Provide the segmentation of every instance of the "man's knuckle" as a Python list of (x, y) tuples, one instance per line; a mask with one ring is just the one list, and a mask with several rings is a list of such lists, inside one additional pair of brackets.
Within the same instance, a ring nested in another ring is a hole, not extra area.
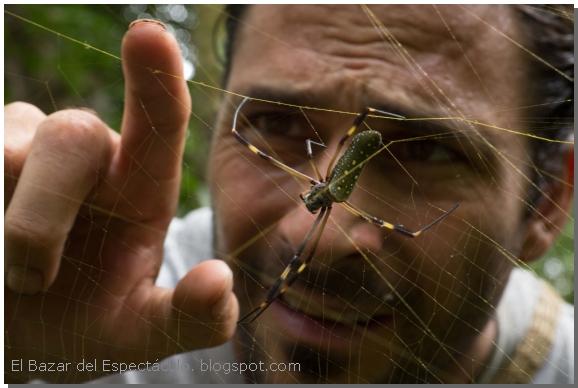
[(49, 116), (39, 127), (39, 135), (43, 140), (61, 147), (90, 151), (102, 147), (109, 137), (107, 126), (94, 114), (86, 110), (76, 109), (69, 109), (57, 112)]
[(40, 116), (44, 116), (44, 114), (39, 108), (32, 104), (25, 102), (19, 101), (18, 101), (7, 104), (5, 107), (5, 116), (12, 115), (17, 115), (19, 116), (24, 115), (28, 116), (31, 115)]
[(7, 214), (5, 222), (5, 240), (13, 246), (26, 247), (31, 252), (47, 251), (48, 252), (53, 251), (56, 247), (60, 245), (62, 238), (62, 234), (58, 228), (52, 227), (33, 217), (27, 217), (22, 214), (11, 216)]
[(155, 118), (152, 124), (154, 130), (161, 136), (169, 134), (177, 133), (181, 132), (184, 125), (188, 120), (190, 114), (177, 111), (179, 112), (173, 112), (170, 117)]
[(25, 160), (27, 155), (25, 151), (20, 148), (5, 144), (4, 151), (4, 170), (6, 175), (16, 178), (20, 173)]

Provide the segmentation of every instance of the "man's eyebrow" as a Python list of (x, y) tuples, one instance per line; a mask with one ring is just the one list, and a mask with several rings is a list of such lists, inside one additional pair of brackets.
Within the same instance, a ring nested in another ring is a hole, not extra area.
[(285, 88), (281, 88), (273, 86), (259, 86), (250, 87), (238, 94), (242, 96), (246, 96), (255, 101), (290, 107), (355, 115), (360, 113), (366, 107), (374, 108), (384, 112), (390, 112), (393, 118), (400, 117), (405, 121), (410, 122), (439, 122), (439, 126), (444, 126), (443, 122), (450, 122), (467, 121), (460, 118), (456, 115), (452, 116), (440, 109), (422, 106), (410, 107), (390, 101), (386, 101), (382, 98), (368, 98), (364, 99), (365, 106), (360, 106), (357, 111), (349, 111), (326, 105), (323, 101), (330, 101), (335, 98), (335, 92), (324, 91), (318, 90), (314, 91)]
[[(324, 105), (319, 101), (328, 101), (325, 97), (328, 93), (321, 92), (317, 91), (313, 92), (294, 89), (263, 86), (252, 86), (242, 93), (253, 100), (263, 102), (284, 106), (295, 108), (301, 108), (310, 110), (327, 111), (337, 111)], [(336, 112), (344, 113), (341, 110)]]
[(366, 98), (364, 102), (366, 103), (368, 107), (374, 108), (384, 112), (388, 112), (398, 116), (402, 116), (405, 121), (411, 122), (413, 121), (418, 122), (427, 120), (428, 121), (455, 121), (457, 117), (455, 116), (448, 116), (447, 112), (444, 112), (443, 109), (437, 109), (436, 107), (422, 104), (418, 104), (411, 106), (393, 101), (391, 99), (377, 98)]
[[(468, 124), (467, 119), (461, 118), (456, 115), (450, 116), (447, 111), (433, 107), (425, 107), (420, 103), (414, 107), (410, 107), (379, 97), (362, 99), (370, 107), (404, 118), (398, 121), (413, 135), (421, 134), (428, 135), (442, 134), (457, 139), (462, 139), (475, 149), (484, 150), (488, 147), (487, 143), (480, 138), (480, 133), (473, 128), (469, 128), (472, 124)], [(330, 101), (336, 96), (328, 96), (329, 92), (319, 91), (312, 92), (304, 90), (255, 85), (243, 90), (242, 94), (256, 101), (295, 108), (351, 114), (353, 119), (354, 114), (360, 113), (362, 106), (359, 112), (350, 112), (336, 109), (319, 102), (324, 101)], [(483, 135), (489, 135), (489, 141), (494, 137), (486, 131)]]
[(434, 107), (421, 107), (418, 105), (414, 108), (404, 107), (400, 104), (386, 102), (382, 99), (371, 107), (373, 107), (382, 111), (394, 113), (406, 117), (398, 123), (408, 132), (410, 138), (438, 137), (438, 136), (460, 142), (465, 149), (479, 153), (484, 156), (487, 160), (494, 160), (495, 154), (490, 143), (494, 143), (499, 139), (490, 131), (483, 131), (466, 118), (458, 115), (449, 115), (447, 110), (437, 109)]
[[(369, 107), (390, 113), (394, 116), (400, 116), (403, 118), (408, 118), (425, 117), (424, 112), (417, 109), (406, 108), (401, 105), (390, 102), (385, 102), (381, 99), (378, 101), (374, 99), (368, 100), (366, 106), (360, 106), (357, 111), (348, 111), (329, 106), (322, 101), (330, 101), (335, 99), (335, 91), (327, 91), (319, 90), (313, 91), (274, 87), (275, 86), (252, 86), (241, 94), (251, 98), (252, 100), (296, 108), (301, 108), (311, 110), (315, 110), (354, 115), (361, 113), (365, 107)], [(432, 117), (437, 113), (427, 109), (432, 114), (427, 117)]]

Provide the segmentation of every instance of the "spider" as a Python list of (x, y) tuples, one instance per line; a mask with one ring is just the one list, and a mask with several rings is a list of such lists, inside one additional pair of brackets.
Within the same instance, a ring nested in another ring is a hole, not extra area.
[[(293, 176), (308, 182), (311, 186), (305, 194), (300, 194), (300, 198), (311, 214), (318, 213), (317, 217), (285, 269), (269, 289), (263, 302), (243, 316), (237, 324), (252, 323), (278, 298), (287, 290), (307, 267), (314, 256), (317, 246), (332, 209), (333, 203), (339, 203), (352, 213), (373, 224), (411, 238), (417, 237), (440, 222), (452, 213), (460, 204), (456, 204), (428, 224), (415, 231), (411, 231), (402, 225), (386, 222), (357, 208), (347, 201), (353, 190), (364, 166), (371, 157), (378, 152), (383, 145), (380, 133), (369, 128), (356, 134), (369, 114), (378, 114), (404, 120), (402, 116), (368, 107), (355, 117), (352, 125), (340, 140), (338, 146), (329, 163), (324, 179), (313, 160), (312, 144), (324, 147), (325, 145), (309, 139), (306, 140), (307, 157), (315, 172), (317, 180), (296, 170), (267, 154), (249, 142), (237, 129), (238, 116), (242, 108), (251, 98), (245, 97), (235, 111), (232, 127), (232, 133), (240, 143), (247, 147), (250, 151)], [(346, 142), (351, 138), (350, 144), (337, 161), (337, 158)]]

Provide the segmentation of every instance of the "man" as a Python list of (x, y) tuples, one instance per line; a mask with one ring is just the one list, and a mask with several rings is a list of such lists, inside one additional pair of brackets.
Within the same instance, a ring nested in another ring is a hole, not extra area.
[[(171, 358), (174, 370), (134, 372), (102, 381), (207, 381), (338, 382), (573, 382), (573, 312), (530, 273), (511, 269), (540, 257), (552, 244), (567, 217), (573, 189), (564, 179), (539, 180), (534, 171), (566, 177), (564, 158), (557, 153), (552, 168), (535, 167), (537, 151), (552, 145), (529, 127), (522, 107), (537, 104), (528, 79), (546, 72), (556, 80), (568, 77), (548, 61), (534, 62), (525, 18), (517, 7), (349, 6), (250, 6), (230, 18), (228, 91), (216, 124), (210, 160), (210, 182), (214, 212), (200, 211), (169, 225), (175, 210), (190, 99), (182, 74), (177, 44), (156, 21), (133, 23), (123, 41), (123, 66), (126, 80), (125, 113), (120, 137), (87, 110), (67, 110), (47, 116), (28, 104), (13, 104), (6, 107), (6, 169), (17, 179), (7, 181), (8, 206), (5, 214), (6, 276), (6, 368), (10, 379), (84, 380), (115, 371), (103, 370), (101, 361), (142, 363), (230, 341), (223, 347)], [(253, 323), (236, 327), (238, 316), (258, 306), (306, 236), (314, 218), (298, 198), (309, 187), (238, 142), (230, 133), (239, 94), (254, 98), (239, 113), (238, 130), (296, 169), (315, 175), (304, 155), (306, 139), (321, 139), (325, 149), (313, 148), (313, 163), (324, 173), (354, 115), (369, 106), (392, 112), (411, 120), (368, 120), (390, 147), (368, 163), (349, 201), (372, 215), (415, 230), (458, 202), (460, 207), (441, 223), (414, 239), (372, 225), (335, 204), (312, 261), (296, 282)], [(94, 361), (99, 368), (50, 372), (14, 370), (12, 360)], [(237, 373), (205, 372), (207, 362), (267, 364), (268, 368)], [(212, 256), (224, 259), (232, 270), (220, 260), (198, 261)], [(561, 130), (556, 144), (566, 145)], [(213, 252), (205, 250), (214, 238)]]

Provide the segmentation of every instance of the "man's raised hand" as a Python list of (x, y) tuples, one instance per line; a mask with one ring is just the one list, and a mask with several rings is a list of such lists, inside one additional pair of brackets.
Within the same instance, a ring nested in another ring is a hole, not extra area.
[[(85, 359), (103, 358), (121, 361), (153, 361), (176, 353), (220, 344), (232, 336), (238, 314), (237, 300), (232, 291), (232, 275), (225, 263), (215, 260), (207, 261), (191, 270), (173, 290), (158, 288), (154, 283), (162, 262), (163, 241), (177, 205), (182, 157), (190, 109), (190, 97), (182, 73), (182, 62), (177, 43), (161, 24), (153, 21), (132, 23), (122, 42), (122, 57), (125, 80), (125, 106), (120, 137), (92, 112), (82, 109), (67, 109), (47, 116), (35, 107), (25, 103), (14, 103), (5, 107), (5, 307), (6, 330), (5, 351), (7, 367), (13, 358), (76, 362)], [(70, 382), (94, 377), (98, 374), (33, 374), (12, 372), (7, 368), (7, 380), (20, 381), (36, 377), (54, 381)]]

